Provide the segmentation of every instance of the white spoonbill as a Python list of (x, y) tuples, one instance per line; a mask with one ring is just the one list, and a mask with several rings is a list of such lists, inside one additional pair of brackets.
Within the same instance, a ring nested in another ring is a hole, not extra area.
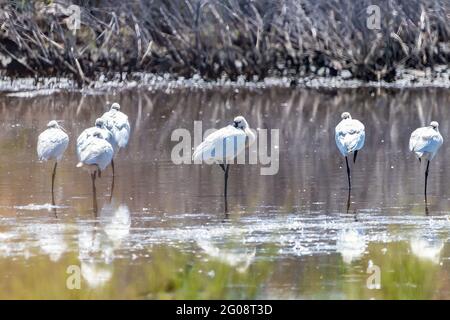
[(98, 132), (100, 133), (102, 138), (109, 142), (113, 148), (114, 152), (116, 150), (117, 146), (115, 142), (115, 140), (111, 132), (106, 128), (104, 119), (100, 118), (98, 118), (95, 122), (95, 126), (86, 129), (81, 133), (77, 139), (77, 152), (84, 149), (86, 143), (87, 144), (88, 143), (90, 138), (94, 135), (94, 133)]
[(42, 161), (55, 160), (55, 163), (52, 175), (52, 199), (54, 203), (53, 195), (55, 175), (56, 175), (57, 163), (61, 160), (64, 153), (67, 148), (69, 142), (69, 138), (67, 134), (61, 126), (54, 119), (47, 124), (47, 129), (40, 134), (38, 138), (37, 149), (38, 158)]
[(427, 165), (425, 173), (425, 187), (424, 191), (425, 197), (425, 202), (427, 199), (427, 182), (429, 170), (430, 162), (432, 160), (443, 143), (443, 138), (439, 131), (439, 125), (437, 121), (432, 121), (429, 126), (419, 128), (413, 131), (410, 138), (409, 143), (409, 147), (410, 151), (414, 152), (420, 162), (422, 158), (427, 160)]
[(341, 153), (345, 158), (346, 162), (348, 179), (349, 191), (351, 188), (351, 177), (348, 159), (349, 154), (353, 153), (353, 162), (355, 163), (357, 156), (359, 150), (364, 146), (365, 136), (365, 128), (363, 124), (359, 121), (351, 117), (350, 113), (345, 112), (341, 114), (341, 119), (342, 119), (335, 129), (335, 138), (336, 144), (338, 148)]
[[(120, 111), (120, 105), (117, 103), (112, 103), (110, 110), (104, 113), (101, 118), (105, 121), (105, 126), (112, 134), (115, 141), (114, 152), (118, 152), (120, 148), (124, 148), (128, 144), (130, 133), (130, 126), (127, 115)], [(112, 159), (111, 164), (114, 176), (114, 163)]]
[(110, 143), (103, 138), (103, 134), (101, 130), (96, 130), (98, 131), (93, 132), (92, 136), (83, 143), (77, 144), (77, 153), (79, 158), (79, 162), (76, 167), (82, 167), (83, 165), (87, 165), (91, 174), (93, 184), (95, 184), (95, 180), (98, 171), (98, 176), (101, 177), (101, 173), (111, 162), (113, 155), (113, 149)]
[(242, 116), (238, 116), (234, 118), (233, 124), (220, 129), (207, 136), (203, 142), (199, 145), (198, 145), (193, 154), (193, 161), (200, 161), (202, 160), (208, 163), (218, 163), (224, 172), (224, 196), (227, 197), (227, 185), (229, 169), (229, 165), (234, 162), (234, 160), (244, 149), (255, 141), (256, 137), (250, 128), (246, 119)]

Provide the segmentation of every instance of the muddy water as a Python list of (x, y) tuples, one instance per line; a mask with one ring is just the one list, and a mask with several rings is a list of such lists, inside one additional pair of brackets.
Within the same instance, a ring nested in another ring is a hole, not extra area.
[[(450, 148), (446, 148), (450, 122), (450, 93), (445, 89), (383, 90), (371, 89), (309, 90), (273, 89), (249, 89), (92, 92), (86, 94), (67, 92), (27, 97), (0, 93), (0, 298), (257, 298), (450, 298), (449, 232), (450, 182)], [(252, 128), (279, 129), (279, 172), (274, 175), (260, 175), (261, 165), (234, 165), (230, 170), (227, 214), (224, 210), (222, 170), (217, 166), (175, 165), (171, 160), (171, 150), (178, 143), (170, 140), (174, 129), (185, 128), (192, 132), (195, 120), (203, 120), (203, 129), (223, 127), (237, 114), (245, 115)], [(83, 129), (92, 125), (112, 101), (119, 101), (133, 128), (130, 143), (116, 158), (116, 174), (113, 191), (111, 170), (107, 169), (97, 183), (97, 213), (93, 209), (93, 197), (89, 173), (76, 168), (75, 140)], [(349, 204), (344, 160), (334, 144), (334, 129), (343, 111), (348, 111), (366, 125), (366, 145), (352, 168), (353, 188)], [(57, 171), (55, 194), (56, 207), (51, 206), (51, 164), (37, 161), (36, 138), (50, 119), (61, 120), (70, 137), (70, 145)], [(408, 150), (408, 139), (412, 130), (431, 121), (438, 120), (445, 143), (430, 167), (428, 207), (423, 202), (424, 164), (420, 165)], [(380, 278), (369, 276), (379, 271)]]

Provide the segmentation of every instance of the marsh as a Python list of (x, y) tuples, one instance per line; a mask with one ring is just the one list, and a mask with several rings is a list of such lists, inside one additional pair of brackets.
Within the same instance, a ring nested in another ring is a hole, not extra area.
[[(3, 92), (0, 98), (0, 298), (190, 298), (194, 299), (221, 298), (335, 298), (340, 299), (397, 298), (450, 299), (449, 257), (450, 151), (446, 142), (450, 126), (449, 91), (445, 89), (391, 89), (369, 88), (341, 89), (272, 88), (235, 88), (148, 90), (142, 89), (80, 92), (62, 90), (51, 94), (25, 95)], [(237, 115), (244, 115), (253, 129), (279, 129), (279, 171), (273, 175), (261, 175), (261, 164), (235, 165), (230, 172), (228, 191), (228, 212), (224, 212), (222, 173), (217, 166), (172, 163), (171, 152), (177, 142), (171, 140), (171, 132), (182, 127), (193, 132), (195, 121), (202, 121), (204, 128), (221, 128)], [(75, 141), (82, 130), (91, 126), (112, 102), (118, 102), (129, 118), (132, 130), (129, 145), (114, 158), (116, 171), (113, 191), (111, 187), (112, 172), (109, 167), (97, 182), (98, 212), (94, 212), (89, 174), (76, 169)], [(352, 170), (352, 188), (349, 204), (345, 163), (334, 143), (334, 128), (345, 110), (365, 123), (366, 141)], [(51, 119), (60, 120), (69, 135), (69, 146), (58, 168), (55, 184), (55, 206), (51, 206), (51, 164), (39, 162), (36, 155), (37, 136)], [(409, 135), (417, 127), (427, 124), (432, 120), (439, 121), (444, 144), (433, 161), (428, 182), (428, 207), (424, 205), (423, 191), (424, 163), (420, 164), (408, 150)], [(80, 289), (67, 288), (69, 266), (78, 266), (81, 273)], [(367, 285), (376, 265), (381, 273), (379, 290)]]

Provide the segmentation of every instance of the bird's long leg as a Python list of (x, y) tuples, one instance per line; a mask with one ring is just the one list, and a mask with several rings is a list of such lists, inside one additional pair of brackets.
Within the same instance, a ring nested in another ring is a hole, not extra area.
[(225, 218), (229, 217), (228, 216), (228, 201), (226, 195), (224, 198), (224, 208)]
[(56, 173), (57, 166), (57, 162), (55, 162), (55, 163), (52, 175), (52, 185), (51, 189), (52, 193), (52, 200), (54, 203), (54, 184)]
[(111, 162), (112, 172), (114, 178), (115, 172), (114, 161), (112, 158)]
[(112, 200), (114, 188), (115, 177), (113, 173), (112, 179), (111, 190), (110, 201)]
[(346, 212), (348, 215), (349, 211), (351, 202), (350, 203), (351, 197), (351, 193), (349, 188), (347, 202)]
[(54, 182), (56, 174), (57, 162), (55, 162), (55, 163), (52, 175), (52, 200), (53, 212), (56, 218), (57, 218), (56, 203), (55, 204), (54, 189)]
[(345, 157), (347, 169), (348, 181), (349, 190), (351, 190), (351, 181), (350, 170), (348, 161), (348, 157), (347, 156)]
[(227, 193), (228, 177), (229, 169), (230, 165), (228, 163), (226, 166), (225, 164), (224, 180), (224, 197), (227, 198)]
[(357, 162), (356, 161), (357, 155), (358, 154), (358, 150), (356, 150), (355, 152), (354, 150), (353, 163)]
[(425, 173), (425, 187), (424, 189), (425, 201), (427, 204), (427, 182), (429, 171), (430, 162), (428, 159), (427, 166)]
[(94, 214), (97, 214), (98, 210), (96, 194), (96, 189), (95, 182), (97, 171), (96, 169), (93, 173), (91, 173), (92, 184), (93, 200), (93, 208)]

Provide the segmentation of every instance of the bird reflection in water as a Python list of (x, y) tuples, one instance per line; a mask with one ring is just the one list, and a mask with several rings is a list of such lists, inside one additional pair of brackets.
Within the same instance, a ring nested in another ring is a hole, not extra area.
[(102, 208), (100, 215), (100, 222), (102, 226), (105, 233), (110, 241), (111, 241), (116, 249), (121, 243), (129, 234), (130, 229), (131, 225), (131, 220), (129, 208), (126, 204), (121, 204), (117, 206), (113, 203), (106, 203)]
[(440, 260), (441, 253), (444, 247), (444, 241), (438, 238), (433, 234), (432, 233), (425, 235), (423, 234), (411, 239), (410, 242), (411, 253), (418, 258), (424, 260), (429, 261), (435, 264), (439, 264)]
[(351, 264), (353, 261), (361, 259), (365, 252), (367, 247), (366, 237), (363, 230), (359, 230), (353, 227), (341, 230), (338, 233), (336, 244), (336, 249), (341, 255), (345, 264)]
[(101, 208), (99, 219), (90, 227), (84, 226), (79, 230), (81, 231), (78, 238), (79, 250), (79, 258), (81, 266), (81, 272), (83, 279), (87, 282), (90, 287), (95, 288), (105, 285), (113, 277), (112, 264), (115, 258), (115, 250), (119, 249), (123, 241), (128, 237), (131, 225), (130, 212), (127, 204), (121, 204), (118, 206), (113, 203), (107, 203)]

